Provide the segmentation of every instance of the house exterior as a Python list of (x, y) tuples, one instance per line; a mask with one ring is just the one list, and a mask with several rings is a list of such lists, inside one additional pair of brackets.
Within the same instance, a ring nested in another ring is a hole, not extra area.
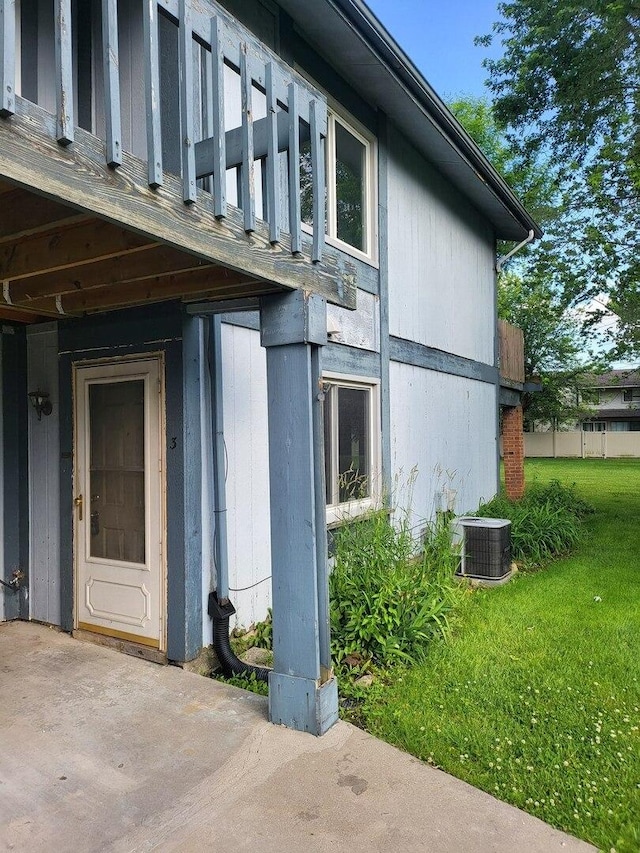
[(405, 55), (360, 0), (224, 0), (90, 0), (0, 0), (0, 298), (2, 405), (0, 427), (1, 619), (34, 619), (83, 636), (100, 637), (157, 660), (188, 661), (212, 640), (207, 598), (233, 599), (242, 624), (261, 618), (273, 604), (274, 670), (270, 678), (270, 719), (320, 734), (337, 718), (337, 692), (329, 655), (326, 528), (390, 500), (402, 504), (398, 489), (412, 480), (412, 510), (417, 531), (438, 508), (468, 511), (497, 491), (499, 411), (517, 426), (520, 384), (502, 382), (498, 366), (495, 266), (496, 239), (522, 240), (538, 227)]
[(618, 369), (592, 377), (588, 388), (583, 389), (580, 393), (582, 403), (591, 407), (589, 415), (581, 420), (580, 427), (584, 432), (640, 432), (640, 372), (626, 369)]

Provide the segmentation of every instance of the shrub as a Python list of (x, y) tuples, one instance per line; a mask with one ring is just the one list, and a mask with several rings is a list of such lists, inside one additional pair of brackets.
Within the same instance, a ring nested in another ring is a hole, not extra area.
[(480, 507), (477, 514), (484, 517), (495, 517), (511, 519), (512, 557), (526, 567), (538, 566), (557, 556), (568, 553), (577, 545), (583, 535), (582, 521), (593, 509), (575, 494), (575, 486), (565, 486), (555, 479), (546, 485), (533, 484), (520, 501), (511, 501), (502, 494)]
[(409, 663), (421, 659), (431, 638), (446, 631), (449, 612), (454, 605), (457, 589), (454, 579), (456, 560), (446, 525), (442, 523), (433, 526), (426, 535), (423, 547), (418, 549), (406, 522), (394, 527), (386, 511), (376, 511), (359, 521), (346, 524), (335, 534), (335, 562), (330, 578), (332, 649), (334, 661), (339, 665), (348, 655), (355, 659), (370, 660), (381, 666), (399, 662)]

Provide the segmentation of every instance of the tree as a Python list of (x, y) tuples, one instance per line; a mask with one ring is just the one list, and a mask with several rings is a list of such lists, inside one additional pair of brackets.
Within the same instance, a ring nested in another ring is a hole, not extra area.
[(533, 393), (524, 393), (522, 401), (525, 430), (533, 430), (535, 422), (549, 423), (554, 429), (573, 423), (588, 411), (579, 401), (578, 389), (584, 386), (584, 375), (595, 368), (593, 361), (586, 366), (580, 334), (579, 323), (565, 307), (546, 281), (529, 277), (524, 279), (515, 273), (505, 273), (500, 275), (498, 293), (498, 311), (502, 318), (522, 329), (524, 335), (525, 377), (540, 381), (541, 389)]
[(578, 386), (584, 384), (584, 372), (598, 370), (593, 357), (587, 354), (584, 338), (575, 312), (568, 308), (549, 261), (553, 254), (554, 235), (564, 230), (568, 213), (545, 152), (534, 153), (527, 157), (511, 143), (496, 119), (492, 107), (486, 100), (474, 98), (459, 98), (450, 103), (450, 108), (495, 167), (502, 175), (542, 227), (550, 231), (550, 236), (515, 256), (498, 278), (498, 312), (500, 317), (521, 328), (524, 334), (526, 377), (539, 379), (541, 391), (523, 394), (523, 411), (526, 427), (531, 430), (535, 421), (549, 423), (556, 427), (571, 423), (586, 413), (585, 408), (578, 405)]
[[(484, 61), (490, 75), (489, 86), (495, 97), (494, 114), (499, 125), (509, 129), (509, 139), (521, 156), (545, 156), (569, 205), (553, 242), (554, 254), (547, 265), (568, 304), (580, 304), (598, 297), (604, 305), (603, 313), (611, 312), (620, 318), (614, 332), (617, 356), (640, 353), (640, 230), (638, 226), (640, 203), (640, 10), (639, 0), (512, 0), (497, 5), (502, 19), (493, 25), (493, 33), (476, 41), (486, 46), (499, 37), (504, 50), (502, 59)], [(599, 318), (596, 311), (583, 326), (587, 332)]]

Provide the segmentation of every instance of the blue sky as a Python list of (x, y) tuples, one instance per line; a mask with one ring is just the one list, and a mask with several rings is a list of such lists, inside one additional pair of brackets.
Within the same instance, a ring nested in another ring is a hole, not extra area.
[[(490, 32), (493, 22), (499, 17), (497, 11), (497, 0), (366, 0), (367, 4), (420, 70), (437, 93), (446, 100), (449, 95), (468, 94), (479, 96), (486, 93), (484, 82), (487, 75), (481, 64), (483, 59), (488, 55), (488, 49), (474, 46), (473, 37)], [(492, 55), (496, 56), (496, 50), (492, 48)]]

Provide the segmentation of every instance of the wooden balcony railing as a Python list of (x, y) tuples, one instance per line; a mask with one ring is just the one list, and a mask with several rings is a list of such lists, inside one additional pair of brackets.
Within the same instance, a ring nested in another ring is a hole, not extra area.
[(525, 380), (524, 357), (524, 337), (521, 329), (502, 320), (498, 320), (499, 346), (499, 357), (500, 377), (510, 383), (524, 384)]
[[(101, 21), (89, 21), (89, 4), (82, 3), (72, 19), (71, 0), (53, 0), (52, 29), (29, 46), (14, 0), (0, 0), (0, 117), (0, 177), (69, 203), (217, 263), (284, 286), (304, 286), (352, 308), (355, 300), (355, 267), (324, 241), (325, 199), (324, 150), (327, 127), (327, 99), (211, 0), (141, 0), (140, 5), (101, 0)], [(42, 66), (43, 38), (50, 39), (46, 51), (53, 56), (53, 80), (39, 80), (37, 90), (48, 89), (45, 97), (27, 96), (25, 77), (27, 50)], [(127, 44), (127, 59), (118, 41), (130, 30), (140, 33), (139, 44)], [(301, 230), (302, 208), (318, 225), (310, 236)], [(141, 103), (122, 103), (139, 85)], [(136, 78), (134, 59), (143, 65), (144, 87)], [(136, 14), (135, 27), (121, 17)]]

